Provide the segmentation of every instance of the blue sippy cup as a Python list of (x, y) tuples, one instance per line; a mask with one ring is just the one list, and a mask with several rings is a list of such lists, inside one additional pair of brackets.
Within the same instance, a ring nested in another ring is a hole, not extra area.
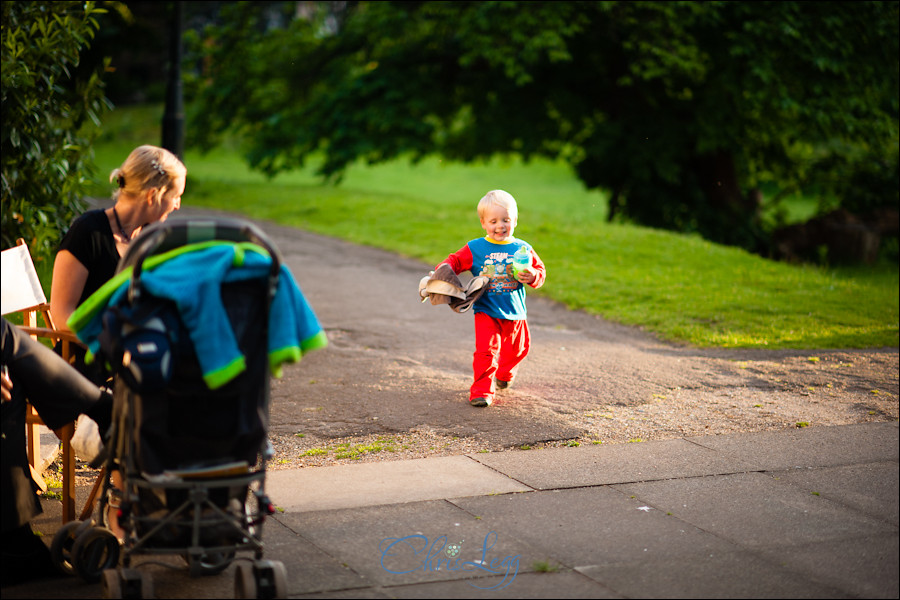
[(512, 268), (513, 276), (517, 277), (520, 272), (526, 270), (531, 267), (532, 261), (530, 250), (527, 246), (522, 246), (514, 253), (512, 261)]

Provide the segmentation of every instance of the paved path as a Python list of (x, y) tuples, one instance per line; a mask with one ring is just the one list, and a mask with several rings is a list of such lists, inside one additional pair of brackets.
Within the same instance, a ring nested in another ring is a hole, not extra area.
[[(270, 472), (267, 482), (270, 495), (283, 511), (266, 525), (267, 558), (285, 562), (290, 598), (681, 598), (898, 598), (898, 424), (877, 423), (624, 444), (495, 453)], [(149, 565), (158, 598), (233, 598), (234, 565), (218, 576), (191, 580), (184, 571)], [(97, 598), (101, 588), (75, 579), (60, 579), (3, 589), (3, 598)], [(48, 511), (35, 526), (49, 534), (57, 525), (59, 503), (48, 503)]]
[(448, 436), (471, 438), (492, 448), (509, 448), (581, 437), (617, 442), (791, 427), (802, 420), (818, 426), (897, 418), (898, 349), (856, 352), (851, 358), (838, 351), (816, 352), (816, 361), (809, 361), (810, 351), (742, 351), (704, 350), (667, 344), (636, 328), (621, 326), (565, 307), (536, 294), (529, 294), (529, 322), (533, 337), (532, 352), (523, 364), (514, 388), (497, 396), (497, 404), (487, 410), (474, 410), (467, 403), (474, 338), (471, 312), (460, 316), (446, 307), (420, 303), (416, 287), (429, 265), (389, 253), (268, 223), (260, 223), (278, 247), (329, 334), (330, 347), (307, 356), (299, 367), (287, 369), (285, 378), (272, 383), (272, 432), (289, 436), (301, 431), (308, 439), (326, 443), (336, 437), (397, 434), (419, 429)]

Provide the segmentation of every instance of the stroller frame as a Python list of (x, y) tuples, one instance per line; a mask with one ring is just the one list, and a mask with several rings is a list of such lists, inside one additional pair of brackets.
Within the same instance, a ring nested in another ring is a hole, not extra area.
[[(238, 552), (253, 552), (252, 564), (237, 564), (235, 587), (236, 597), (286, 597), (286, 572), (281, 562), (263, 560), (262, 524), (276, 510), (265, 493), (266, 464), (274, 454), (268, 440), (269, 376), (267, 359), (255, 408), (262, 421), (240, 454), (248, 460), (234, 459), (198, 468), (182, 467), (147, 476), (137, 463), (134, 449), (141, 445), (139, 415), (142, 401), (151, 404), (155, 398), (145, 399), (119, 376), (115, 379), (113, 421), (107, 446), (104, 485), (98, 504), (99, 524), (75, 522), (61, 529), (53, 543), (63, 554), (62, 570), (75, 571), (88, 582), (102, 580), (106, 597), (153, 597), (152, 582), (131, 565), (133, 556), (152, 554), (182, 555), (188, 563), (191, 576), (220, 574), (232, 563)], [(259, 246), (271, 256), (271, 268), (263, 289), (252, 293), (264, 300), (265, 313), (257, 319), (262, 325), (259, 335), (265, 340), (268, 334), (268, 312), (277, 287), (282, 259), (277, 249), (257, 227), (245, 221), (228, 218), (173, 218), (147, 228), (133, 243), (118, 265), (118, 272), (132, 268), (126, 303), (131, 307), (149, 298), (140, 283), (145, 259), (190, 244), (207, 241), (248, 242)], [(105, 524), (107, 507), (115, 507), (114, 498), (120, 500), (117, 515), (126, 535), (121, 548), (122, 568), (116, 569), (120, 556), (119, 542)], [(124, 490), (114, 487), (110, 474), (117, 468), (123, 473)], [(160, 501), (160, 508), (152, 513), (146, 508), (148, 499)], [(111, 360), (117, 374), (122, 366)], [(259, 387), (249, 380), (243, 386)]]

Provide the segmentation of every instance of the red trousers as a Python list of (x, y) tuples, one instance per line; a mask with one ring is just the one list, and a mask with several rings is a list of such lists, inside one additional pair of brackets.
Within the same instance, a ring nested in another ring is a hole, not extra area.
[(470, 389), (470, 398), (492, 398), (495, 391), (494, 377), (507, 382), (514, 378), (519, 364), (528, 354), (530, 346), (530, 334), (526, 320), (513, 320), (497, 319), (481, 312), (474, 314), (476, 349), (473, 356), (474, 381)]

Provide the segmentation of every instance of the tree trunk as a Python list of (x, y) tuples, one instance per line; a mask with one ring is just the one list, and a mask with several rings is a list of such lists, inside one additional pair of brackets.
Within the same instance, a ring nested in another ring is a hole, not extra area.
[(708, 239), (726, 244), (739, 246), (756, 253), (766, 253), (769, 245), (766, 234), (761, 230), (759, 220), (760, 194), (755, 190), (743, 195), (739, 182), (733, 154), (724, 150), (698, 157), (693, 162), (693, 171), (705, 202), (694, 207), (695, 214), (701, 226), (701, 234)]
[(695, 160), (694, 171), (699, 185), (707, 199), (710, 209), (746, 216), (748, 221), (752, 220), (758, 207), (752, 195), (744, 196), (741, 191), (732, 154), (725, 151), (718, 152), (701, 156)]

